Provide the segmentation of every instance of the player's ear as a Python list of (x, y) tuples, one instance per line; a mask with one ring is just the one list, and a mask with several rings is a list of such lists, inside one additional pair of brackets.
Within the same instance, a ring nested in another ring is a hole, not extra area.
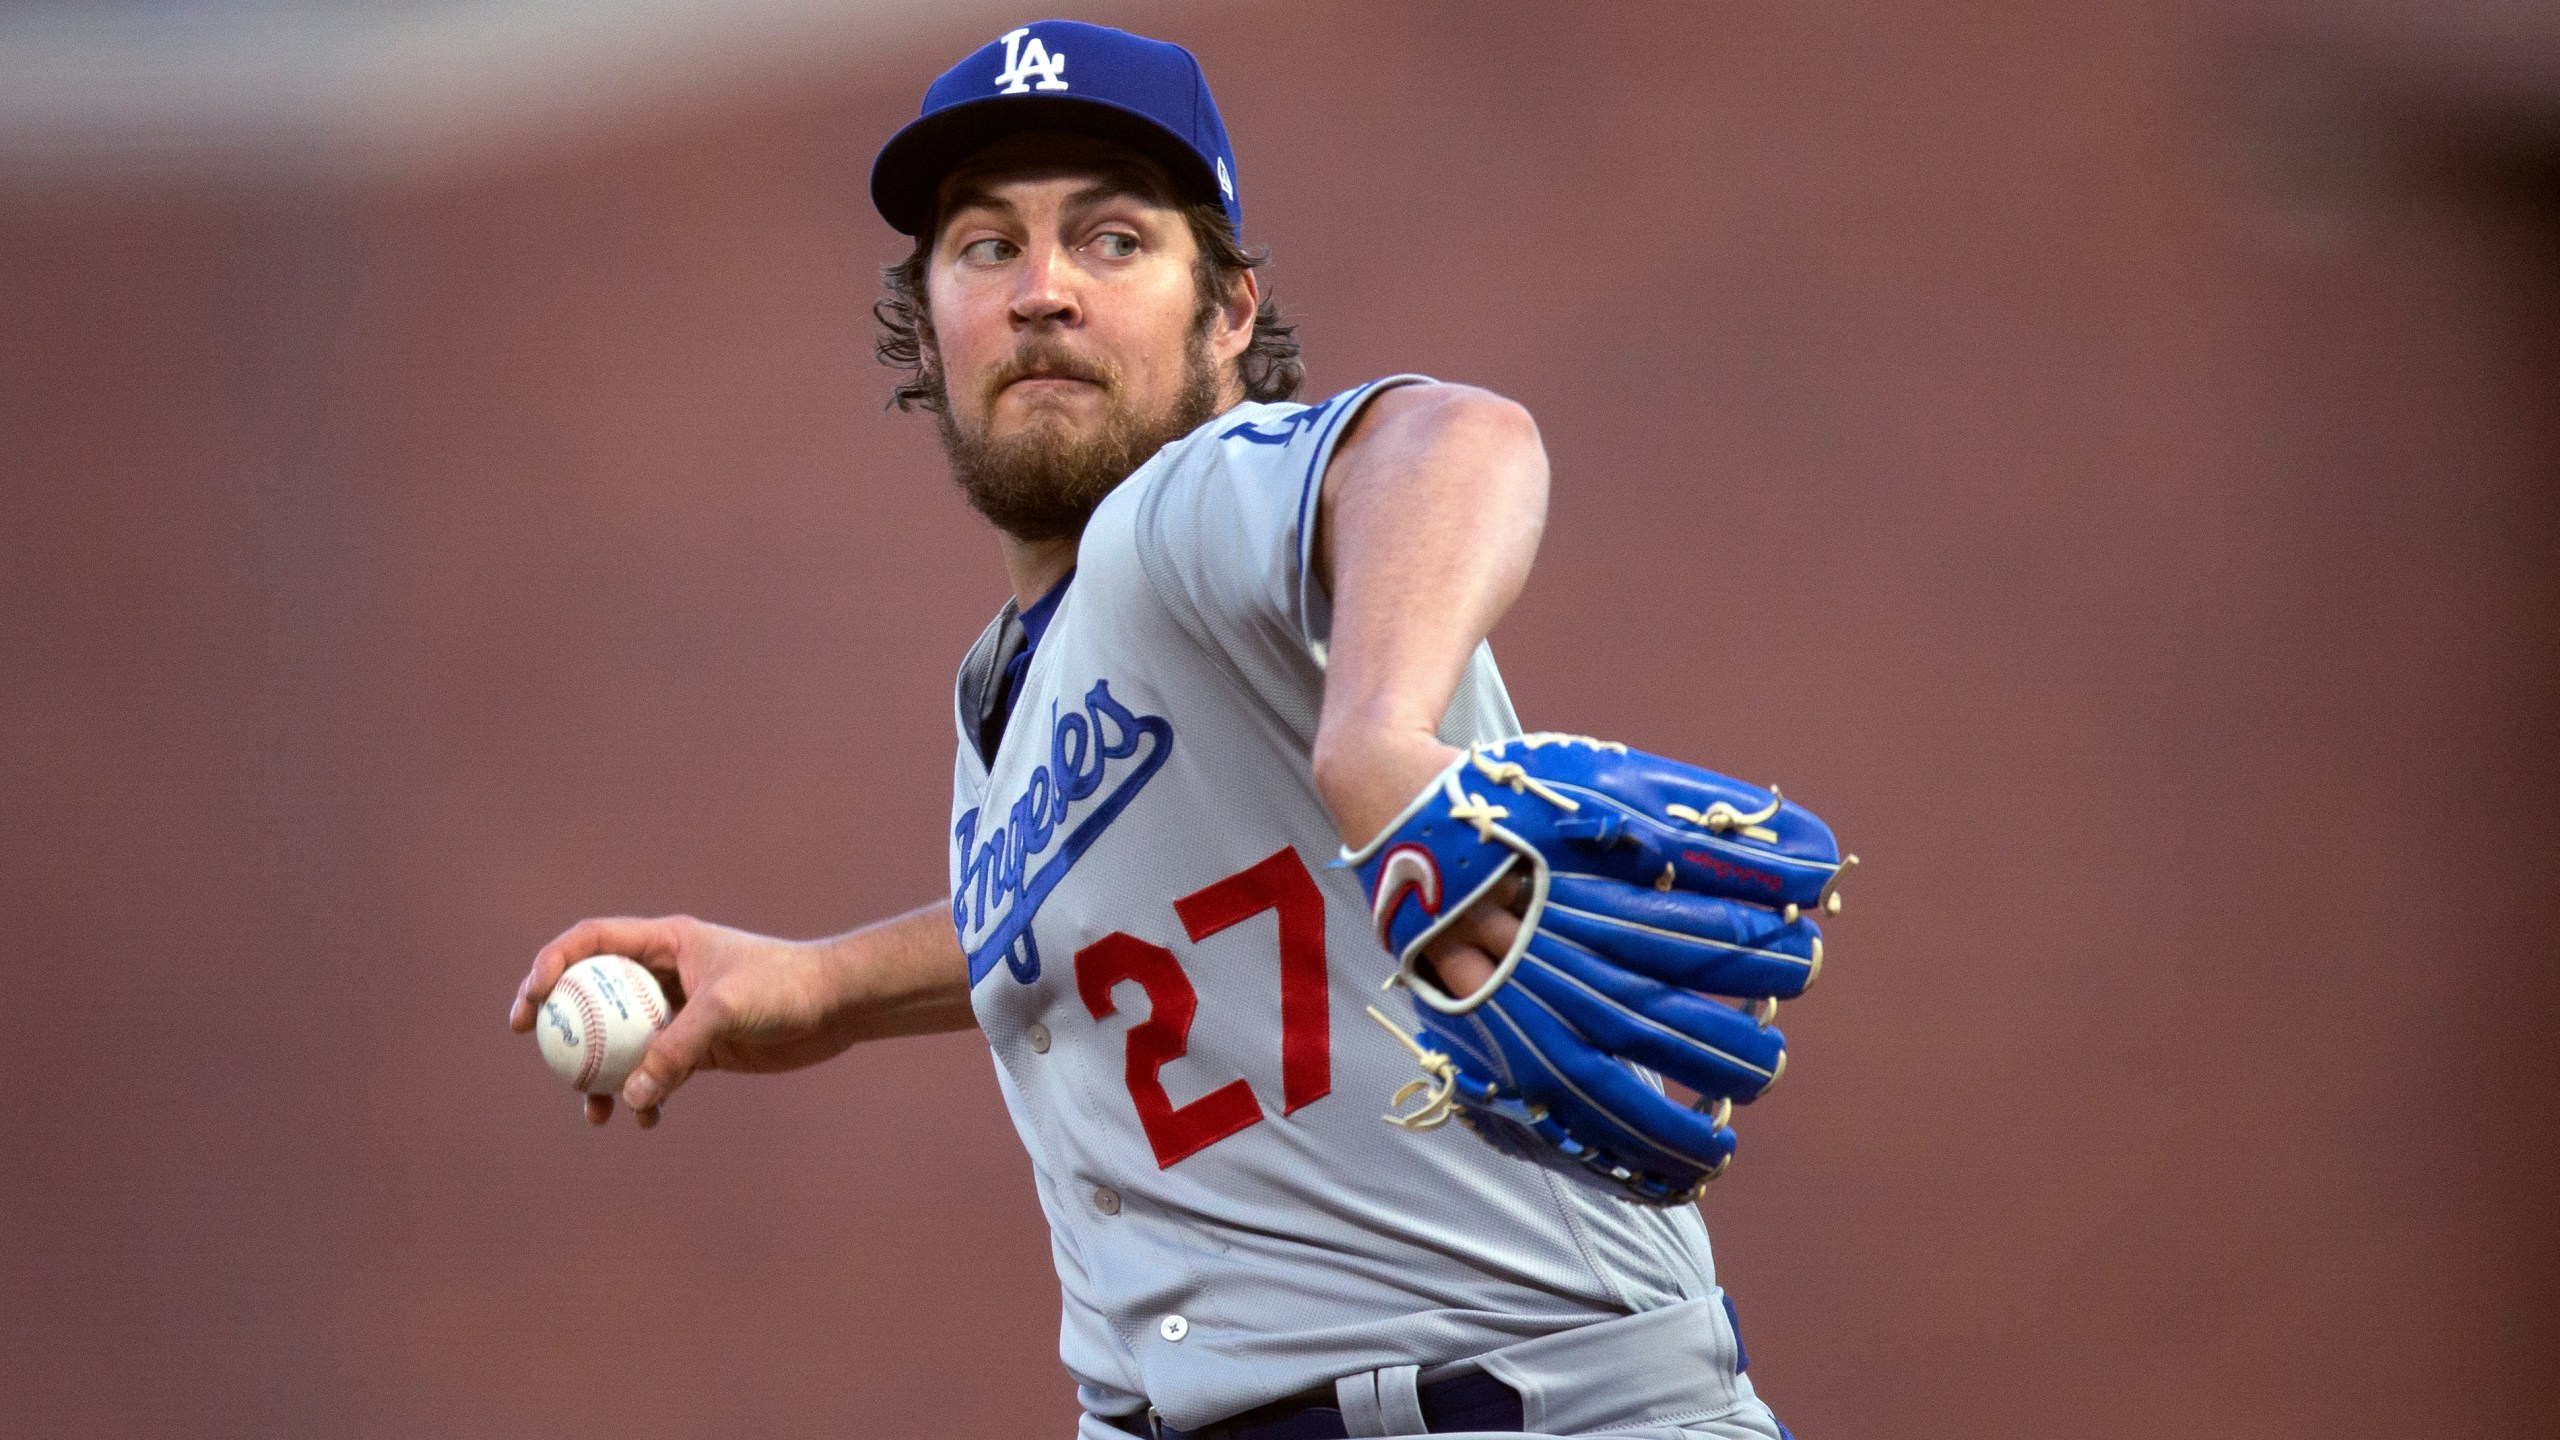
[(1212, 349), (1223, 363), (1231, 363), (1239, 359), (1250, 346), (1261, 300), (1258, 276), (1253, 269), (1239, 269), (1227, 277), (1211, 339)]

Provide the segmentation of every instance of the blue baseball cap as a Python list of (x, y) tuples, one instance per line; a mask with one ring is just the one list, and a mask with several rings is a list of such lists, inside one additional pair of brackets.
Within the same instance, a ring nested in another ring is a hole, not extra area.
[(939, 184), (952, 168), (981, 147), (1016, 130), (1044, 128), (1072, 131), (1121, 142), (1160, 161), (1186, 193), (1219, 203), (1240, 236), (1241, 218), (1232, 149), (1198, 60), (1182, 46), (1079, 21), (1045, 20), (1011, 30), (936, 78), (924, 96), (919, 116), (890, 139), (876, 158), (870, 181), (875, 205), (886, 221), (903, 234), (919, 235), (932, 223)]

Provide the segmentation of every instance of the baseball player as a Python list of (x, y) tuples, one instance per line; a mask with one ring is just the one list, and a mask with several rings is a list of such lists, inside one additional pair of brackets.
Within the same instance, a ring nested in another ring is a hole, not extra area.
[(978, 1027), (1034, 1170), (1063, 1292), (1061, 1353), (1085, 1411), (1078, 1434), (1266, 1440), (1426, 1434), (1783, 1437), (1754, 1389), (1693, 1197), (1732, 1154), (1727, 1116), (1784, 1068), (1771, 1013), (1820, 967), (1817, 928), (1845, 864), (1820, 822), (1774, 792), (1585, 736), (1522, 733), (1484, 638), (1527, 580), (1543, 520), (1549, 469), (1531, 417), (1494, 394), (1401, 374), (1303, 405), (1296, 346), (1242, 249), (1237, 165), (1202, 72), (1183, 48), (1092, 25), (1050, 20), (1010, 30), (940, 77), (874, 165), (874, 203), (916, 245), (879, 308), (900, 402), (935, 414), (959, 485), (994, 527), (1013, 594), (959, 666), (948, 898), (826, 941), (783, 942), (686, 918), (584, 920), (539, 951), (510, 1016), (519, 1031), (566, 966), (598, 952), (632, 955), (664, 978), (681, 1006), (619, 1096), (644, 1128), (697, 1070), (787, 1070), (883, 1036)]

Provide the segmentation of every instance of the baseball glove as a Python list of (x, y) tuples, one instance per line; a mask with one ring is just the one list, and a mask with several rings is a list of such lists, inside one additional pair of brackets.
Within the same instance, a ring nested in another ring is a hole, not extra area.
[[(1463, 753), (1368, 846), (1342, 855), (1367, 888), (1379, 937), (1399, 963), (1395, 977), (1418, 1000), (1419, 1039), (1371, 1009), (1415, 1053), (1427, 1076), (1399, 1090), (1391, 1104), (1422, 1103), (1387, 1120), (1418, 1131), (1458, 1117), (1497, 1148), (1650, 1205), (1686, 1204), (1728, 1164), (1735, 1146), (1729, 1111), (1760, 1096), (1785, 1068), (1784, 1036), (1770, 1024), (1779, 1000), (1798, 996), (1821, 969), (1821, 935), (1809, 913), (1837, 913), (1839, 880), (1850, 866), (1824, 823), (1783, 796), (1699, 768), (1583, 736), (1535, 734)], [(1463, 998), (1448, 994), (1424, 963), (1424, 947), (1473, 903), (1515, 872), (1525, 880), (1519, 936), (1483, 987)], [(1677, 1081), (1701, 1097), (1693, 1107), (1667, 1097), (1657, 1076)]]

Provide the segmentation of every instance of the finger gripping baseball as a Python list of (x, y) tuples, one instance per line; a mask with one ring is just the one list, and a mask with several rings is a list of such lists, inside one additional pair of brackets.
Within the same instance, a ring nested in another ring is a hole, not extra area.
[(542, 1003), (536, 1033), (543, 1058), (561, 1078), (590, 1096), (608, 1096), (618, 1090), (669, 1021), (668, 1002), (657, 980), (642, 966), (621, 955), (596, 955), (570, 966)]
[[(1466, 751), (1363, 849), (1343, 854), (1371, 897), (1373, 921), (1422, 1022), (1414, 1047), (1452, 1113), (1497, 1147), (1645, 1203), (1682, 1204), (1729, 1162), (1735, 1138), (1724, 1122), (1733, 1104), (1753, 1101), (1783, 1072), (1785, 1039), (1770, 1022), (1780, 1000), (1800, 996), (1822, 966), (1822, 935), (1806, 912), (1838, 909), (1838, 880), (1850, 865), (1827, 825), (1778, 791), (1588, 737), (1538, 734)], [(1464, 997), (1445, 992), (1424, 960), (1428, 945), (1505, 876), (1525, 878), (1519, 936), (1483, 987)], [(1665, 1095), (1662, 1076), (1698, 1092), (1694, 1109)]]

